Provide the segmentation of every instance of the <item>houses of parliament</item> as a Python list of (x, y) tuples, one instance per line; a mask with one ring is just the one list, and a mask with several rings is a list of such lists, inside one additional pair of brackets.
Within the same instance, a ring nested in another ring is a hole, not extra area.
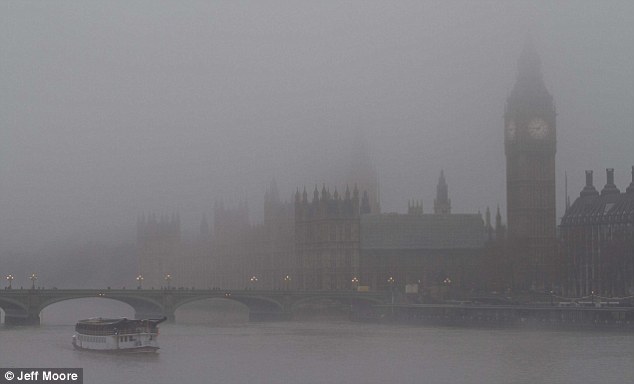
[(490, 208), (484, 213), (452, 213), (447, 176), (440, 169), (433, 211), (425, 212), (419, 198), (409, 200), (405, 214), (381, 212), (378, 175), (362, 145), (349, 169), (349, 178), (340, 185), (300, 186), (293, 192), (281, 193), (273, 180), (264, 194), (264, 217), (260, 223), (251, 223), (247, 202), (231, 206), (215, 203), (211, 223), (203, 216), (197, 238), (185, 241), (181, 236), (179, 215), (138, 217), (137, 225), (138, 268), (146, 286), (158, 288), (168, 285), (200, 288), (296, 290), (337, 290), (360, 289), (375, 290), (415, 288), (418, 293), (432, 295), (445, 285), (457, 293), (498, 292), (547, 292), (576, 297), (588, 295), (625, 296), (634, 294), (634, 166), (631, 183), (622, 194), (614, 183), (613, 170), (607, 169), (605, 186), (600, 193), (593, 186), (592, 171), (586, 171), (587, 181), (578, 198), (571, 205), (567, 197), (565, 213), (558, 227), (556, 220), (555, 165), (557, 143), (556, 112), (553, 99), (543, 79), (540, 58), (529, 42), (520, 54), (516, 80), (503, 112), (504, 124), (499, 130), (504, 139), (506, 170), (507, 226), (498, 207), (493, 220)]

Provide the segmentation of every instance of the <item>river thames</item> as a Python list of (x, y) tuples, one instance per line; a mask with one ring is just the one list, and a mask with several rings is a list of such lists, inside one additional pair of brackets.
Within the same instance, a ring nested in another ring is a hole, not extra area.
[[(160, 353), (150, 356), (104, 354), (75, 351), (71, 345), (74, 322), (80, 317), (89, 317), (86, 312), (97, 313), (95, 301), (80, 304), (60, 303), (42, 312), (42, 327), (0, 327), (0, 367), (63, 367), (84, 368), (84, 383), (392, 383), (615, 383), (634, 382), (634, 333), (565, 331), (512, 329), (476, 329), (355, 323), (340, 319), (261, 323), (246, 323), (241, 313), (216, 313), (207, 317), (194, 309), (177, 313), (180, 323), (160, 325)], [(99, 302), (99, 310), (132, 317), (131, 310), (121, 303), (108, 303), (109, 311)]]

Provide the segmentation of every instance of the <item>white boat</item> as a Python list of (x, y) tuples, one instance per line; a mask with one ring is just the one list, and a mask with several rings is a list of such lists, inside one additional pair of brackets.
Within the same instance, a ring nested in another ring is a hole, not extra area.
[(75, 348), (81, 350), (85, 350), (109, 352), (123, 352), (142, 353), (155, 352), (159, 349), (158, 342), (158, 324), (166, 320), (165, 317), (161, 319), (153, 319), (133, 320), (125, 318), (108, 319), (106, 318), (92, 318), (78, 321), (75, 327), (75, 333), (72, 338), (72, 343)]

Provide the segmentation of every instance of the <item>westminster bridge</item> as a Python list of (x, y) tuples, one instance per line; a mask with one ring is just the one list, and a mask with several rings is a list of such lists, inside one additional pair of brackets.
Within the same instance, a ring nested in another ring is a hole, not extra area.
[(248, 308), (250, 320), (282, 320), (292, 318), (294, 312), (303, 305), (323, 300), (328, 300), (349, 306), (353, 312), (366, 310), (377, 304), (386, 304), (390, 299), (385, 292), (327, 291), (256, 290), (226, 290), (216, 289), (208, 290), (186, 289), (40, 289), (0, 289), (0, 307), (5, 313), (5, 325), (38, 325), (40, 321), (40, 312), (48, 306), (63, 301), (86, 298), (106, 298), (126, 303), (134, 309), (136, 318), (144, 318), (167, 317), (169, 321), (175, 321), (175, 312), (182, 305), (200, 300), (211, 299), (226, 299), (242, 303)]

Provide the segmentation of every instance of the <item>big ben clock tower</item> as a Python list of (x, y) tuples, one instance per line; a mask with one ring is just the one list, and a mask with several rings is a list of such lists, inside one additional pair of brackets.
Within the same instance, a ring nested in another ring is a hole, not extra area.
[(512, 267), (510, 272), (514, 290), (552, 290), (556, 271), (555, 249), (556, 243), (555, 170), (556, 136), (556, 114), (552, 96), (545, 87), (541, 72), (541, 61), (532, 44), (527, 42), (519, 59), (517, 79), (513, 89), (507, 100), (504, 117), (507, 194), (508, 241), (509, 247), (508, 253)]

